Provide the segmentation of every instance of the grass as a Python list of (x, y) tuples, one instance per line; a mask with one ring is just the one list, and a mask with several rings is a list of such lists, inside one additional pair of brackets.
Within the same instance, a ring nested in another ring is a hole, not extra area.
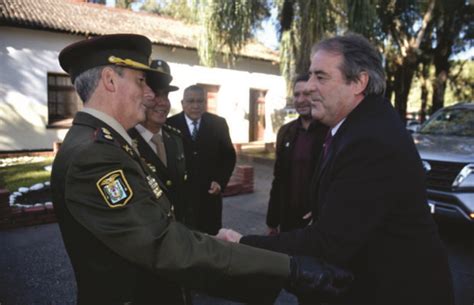
[(243, 149), (241, 153), (248, 156), (260, 158), (269, 159), (275, 159), (275, 152), (270, 152), (260, 147), (247, 147)]
[(274, 152), (258, 151), (245, 151), (241, 154), (247, 155), (253, 157), (257, 157), (267, 159), (275, 159), (275, 154)]
[(39, 162), (24, 164), (20, 164), (4, 167), (0, 169), (0, 187), (8, 189), (11, 192), (17, 191), (19, 187), (29, 187), (37, 183), (42, 183), (50, 180), (50, 172), (43, 169), (46, 166), (51, 165), (53, 161), (53, 156), (45, 159), (47, 160)]
[[(5, 188), (11, 192), (17, 191), (19, 187), (29, 187), (37, 183), (42, 183), (50, 180), (50, 172), (45, 170), (44, 167), (52, 164), (54, 157), (49, 157), (39, 162), (34, 162), (12, 165), (4, 167), (0, 167), (0, 188)], [(246, 149), (242, 153), (249, 156), (270, 159), (275, 159), (275, 152), (267, 152), (262, 149), (250, 149)]]

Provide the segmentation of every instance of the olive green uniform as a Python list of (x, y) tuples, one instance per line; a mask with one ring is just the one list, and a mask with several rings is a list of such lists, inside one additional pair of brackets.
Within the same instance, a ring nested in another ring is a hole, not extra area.
[(53, 164), (52, 179), (53, 201), (66, 248), (71, 259), (78, 286), (78, 304), (122, 304), (136, 301), (137, 279), (142, 271), (150, 271), (185, 286), (208, 290), (245, 300), (251, 300), (264, 289), (271, 287), (282, 287), (289, 276), (289, 256), (217, 240), (210, 236), (189, 230), (183, 225), (174, 221), (170, 205), (162, 190), (166, 186), (153, 178), (150, 170), (133, 149), (125, 131), (112, 128), (109, 121), (105, 122), (88, 113), (79, 112), (74, 119), (73, 126), (69, 131)]

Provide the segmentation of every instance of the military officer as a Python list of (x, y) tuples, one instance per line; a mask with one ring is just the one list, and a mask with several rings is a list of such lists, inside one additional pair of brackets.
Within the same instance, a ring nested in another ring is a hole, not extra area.
[[(83, 110), (77, 113), (73, 122), (54, 161), (51, 180), (53, 201), (63, 239), (74, 269), (78, 291), (78, 304), (141, 304), (137, 299), (137, 279), (145, 269), (182, 285), (200, 289), (210, 289), (215, 293), (241, 300), (254, 300), (267, 288), (284, 287), (294, 293), (338, 293), (352, 280), (351, 274), (307, 257), (295, 257), (242, 245), (228, 243), (207, 235), (192, 231), (174, 220), (169, 201), (163, 191), (166, 186), (154, 176), (147, 164), (143, 162), (132, 146), (132, 141), (126, 131), (145, 119), (146, 108), (153, 107), (154, 92), (146, 84), (146, 75), (152, 75), (168, 85), (172, 77), (161, 68), (151, 69), (148, 63), (151, 52), (151, 41), (144, 36), (129, 34), (113, 34), (72, 43), (60, 52), (59, 61), (62, 68), (70, 74), (73, 83), (84, 104)], [(154, 304), (164, 303), (158, 299)]]
[[(187, 177), (183, 144), (181, 133), (178, 129), (165, 124), (171, 106), (168, 96), (169, 92), (175, 91), (180, 88), (170, 84), (163, 85), (159, 78), (150, 77), (146, 81), (154, 93), (154, 106), (146, 109), (146, 120), (127, 131), (130, 136), (142, 159), (165, 185), (167, 189), (163, 190), (173, 206), (176, 220), (192, 228), (194, 223), (191, 207), (186, 186)], [(161, 300), (166, 300), (166, 304), (192, 304), (192, 299), (189, 291), (154, 274), (145, 274), (141, 278), (139, 298), (148, 302), (159, 296)], [(151, 62), (151, 68), (161, 68), (166, 73), (171, 75), (169, 66), (166, 61), (158, 59)]]
[[(163, 84), (156, 78), (151, 77), (147, 82), (155, 94), (154, 106), (146, 110), (146, 120), (128, 131), (138, 150), (142, 159), (150, 166), (152, 170), (166, 186), (165, 192), (167, 197), (173, 205), (176, 219), (192, 229), (194, 221), (193, 222), (192, 208), (187, 197), (186, 184), (187, 176), (182, 136), (179, 130), (165, 123), (171, 107), (168, 96), (170, 92), (178, 90), (177, 86), (167, 84), (162, 88)], [(171, 75), (169, 66), (167, 62), (160, 59), (151, 61), (151, 68), (160, 68), (167, 73)]]

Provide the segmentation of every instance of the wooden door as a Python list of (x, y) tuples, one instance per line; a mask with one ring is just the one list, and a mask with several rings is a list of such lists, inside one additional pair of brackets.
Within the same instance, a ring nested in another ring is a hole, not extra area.
[(266, 90), (254, 89), (250, 89), (249, 119), (249, 141), (264, 141), (265, 121), (265, 102)]

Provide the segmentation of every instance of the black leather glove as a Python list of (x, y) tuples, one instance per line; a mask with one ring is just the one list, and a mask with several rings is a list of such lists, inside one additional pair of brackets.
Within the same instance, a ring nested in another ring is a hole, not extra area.
[(304, 256), (294, 256), (290, 258), (290, 276), (285, 289), (297, 296), (306, 296), (313, 295), (322, 299), (340, 296), (348, 289), (354, 278), (351, 273), (340, 268), (320, 261), (316, 258)]

